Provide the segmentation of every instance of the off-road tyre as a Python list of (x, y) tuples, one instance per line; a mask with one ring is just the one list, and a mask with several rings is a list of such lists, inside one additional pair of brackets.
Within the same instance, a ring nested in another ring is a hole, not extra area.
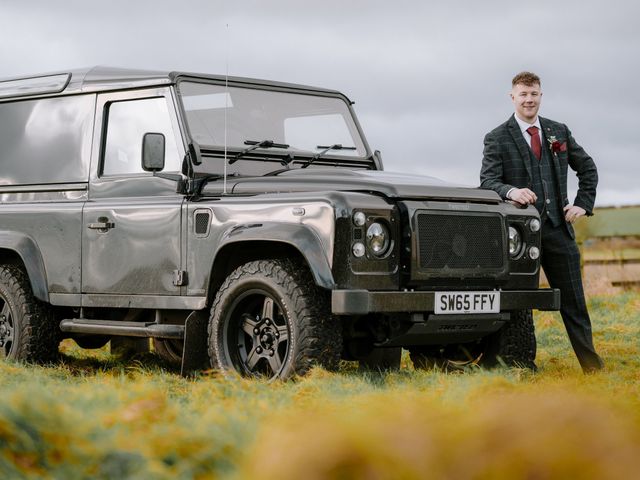
[(392, 347), (390, 348), (375, 348), (365, 357), (359, 359), (359, 369), (366, 371), (392, 371), (399, 370), (401, 365), (402, 349), (401, 347)]
[(58, 348), (61, 338), (60, 330), (55, 323), (49, 306), (34, 297), (28, 277), (22, 269), (13, 265), (1, 265), (0, 270), (0, 341), (2, 345), (0, 349), (0, 358), (31, 363), (46, 363), (53, 362), (58, 356)]
[(531, 310), (510, 311), (510, 320), (498, 331), (487, 337), (487, 348), (481, 364), (488, 367), (501, 366), (527, 368), (535, 371), (537, 368), (535, 364), (536, 347), (535, 329)]
[(305, 375), (315, 364), (331, 371), (338, 369), (342, 346), (342, 334), (338, 319), (331, 314), (328, 293), (317, 287), (307, 267), (300, 262), (287, 259), (269, 259), (249, 262), (235, 269), (226, 279), (218, 291), (213, 302), (208, 327), (208, 352), (212, 366), (224, 372), (236, 372), (243, 376), (273, 379), (284, 379)]
[(153, 338), (152, 341), (154, 351), (159, 356), (170, 366), (174, 368), (179, 368), (182, 363), (183, 350), (184, 346), (184, 342), (180, 340)]

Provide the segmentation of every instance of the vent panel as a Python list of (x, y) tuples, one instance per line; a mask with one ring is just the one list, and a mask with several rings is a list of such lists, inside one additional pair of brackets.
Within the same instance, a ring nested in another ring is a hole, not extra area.
[(195, 234), (199, 236), (208, 236), (211, 220), (211, 212), (208, 210), (199, 210), (194, 213), (194, 226)]

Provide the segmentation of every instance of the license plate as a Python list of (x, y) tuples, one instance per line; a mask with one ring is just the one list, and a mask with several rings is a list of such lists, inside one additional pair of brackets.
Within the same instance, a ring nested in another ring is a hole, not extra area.
[(436, 292), (435, 297), (435, 314), (463, 314), (486, 313), (500, 313), (500, 292), (496, 291), (485, 291), (483, 292)]

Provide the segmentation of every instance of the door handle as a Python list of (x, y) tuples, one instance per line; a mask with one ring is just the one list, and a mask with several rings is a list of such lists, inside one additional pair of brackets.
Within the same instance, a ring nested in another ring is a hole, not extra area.
[(88, 224), (88, 228), (91, 229), (98, 230), (102, 232), (105, 232), (110, 229), (115, 227), (115, 223), (113, 222), (109, 222), (108, 219), (101, 217), (98, 222)]

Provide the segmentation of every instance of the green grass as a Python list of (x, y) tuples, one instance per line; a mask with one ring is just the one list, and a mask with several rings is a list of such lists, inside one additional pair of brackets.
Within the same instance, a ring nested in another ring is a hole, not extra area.
[(587, 222), (582, 221), (578, 223), (589, 232), (589, 237), (604, 237), (627, 236), (640, 236), (640, 206), (629, 206), (617, 208), (613, 207), (607, 208), (596, 208), (594, 211), (594, 216), (589, 218)]
[(640, 293), (630, 293), (615, 297), (598, 297), (590, 300), (595, 341), (608, 366), (602, 373), (584, 377), (570, 348), (559, 314), (546, 312), (536, 314), (539, 372), (535, 374), (520, 369), (472, 370), (462, 373), (414, 371), (406, 354), (401, 371), (389, 374), (361, 373), (350, 363), (336, 374), (317, 369), (298, 381), (271, 383), (224, 377), (210, 371), (194, 379), (180, 378), (151, 353), (124, 360), (103, 351), (83, 351), (65, 341), (61, 363), (49, 367), (0, 363), (0, 478), (108, 479), (241, 478), (315, 479), (328, 478), (441, 478), (445, 479), (484, 478), (636, 478), (640, 462)]
[(628, 249), (605, 250), (587, 249), (584, 253), (584, 261), (593, 260), (636, 260), (640, 259), (640, 249), (636, 248), (626, 248)]

